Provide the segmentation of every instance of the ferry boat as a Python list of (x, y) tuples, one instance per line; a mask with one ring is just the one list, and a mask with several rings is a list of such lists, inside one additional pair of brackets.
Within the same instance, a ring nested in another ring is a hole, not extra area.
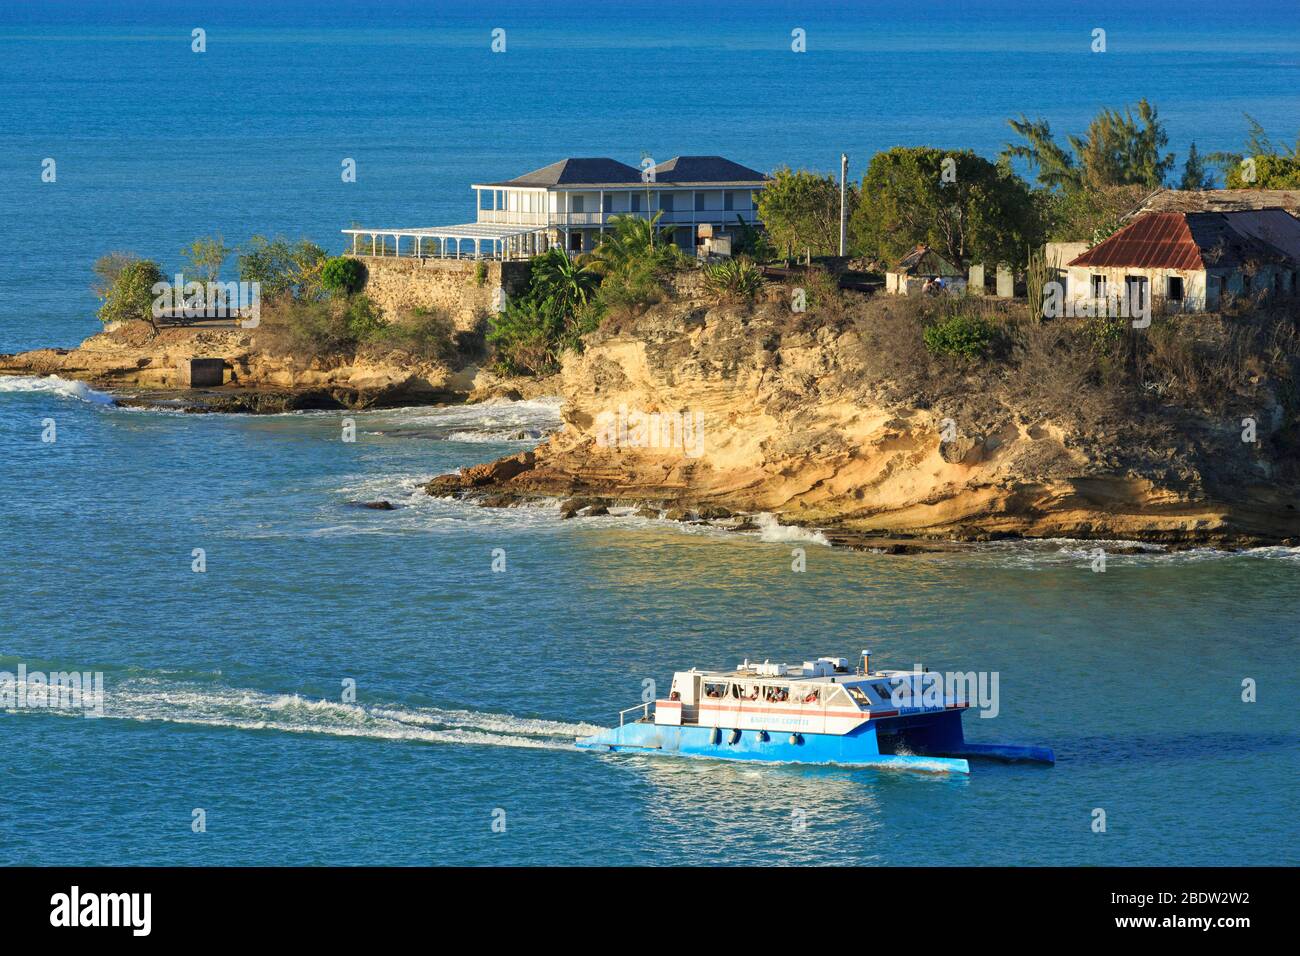
[(846, 658), (822, 657), (798, 666), (746, 661), (730, 671), (691, 670), (674, 673), (669, 696), (620, 711), (618, 726), (575, 741), (580, 748), (613, 752), (659, 753), (744, 760), (895, 768), (945, 773), (969, 773), (968, 757), (1055, 764), (1054, 752), (1047, 747), (969, 743), (963, 738), (962, 717), (970, 702), (945, 693), (938, 676), (924, 669), (871, 671), (869, 650), (852, 669)]

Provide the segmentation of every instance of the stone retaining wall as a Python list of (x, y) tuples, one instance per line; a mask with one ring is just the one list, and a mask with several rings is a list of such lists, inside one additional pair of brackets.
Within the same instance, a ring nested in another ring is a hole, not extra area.
[(530, 267), (527, 261), (456, 260), (430, 258), (367, 256), (355, 256), (367, 269), (367, 278), (363, 290), (379, 307), (390, 322), (405, 310), (422, 307), (442, 309), (451, 317), (457, 329), (471, 330), (497, 307), (496, 289), (503, 289), (506, 296), (520, 295), (526, 290)]

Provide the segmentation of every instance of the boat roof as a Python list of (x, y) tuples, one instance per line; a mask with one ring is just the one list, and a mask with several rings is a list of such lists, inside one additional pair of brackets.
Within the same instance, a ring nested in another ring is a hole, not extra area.
[(758, 664), (751, 662), (751, 668), (738, 667), (730, 670), (703, 670), (693, 668), (679, 673), (702, 677), (707, 680), (722, 680), (744, 682), (760, 682), (769, 681), (785, 683), (790, 682), (850, 684), (874, 680), (913, 676), (925, 673), (924, 669), (898, 670), (874, 670), (867, 674), (849, 671), (842, 673), (807, 672), (797, 665), (785, 665), (789, 670), (783, 674), (760, 674), (754, 668)]

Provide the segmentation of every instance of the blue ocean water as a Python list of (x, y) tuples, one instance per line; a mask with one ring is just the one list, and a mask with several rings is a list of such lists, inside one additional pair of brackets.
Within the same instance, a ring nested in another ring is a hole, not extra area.
[[(1298, 551), (1113, 557), (1097, 575), (1082, 544), (1000, 545), (974, 555), (901, 557), (838, 552), (809, 541), (706, 532), (632, 518), (559, 520), (554, 508), (480, 509), (426, 498), (417, 487), (428, 476), (529, 446), (508, 436), (557, 421), (553, 403), (357, 413), (358, 441), (340, 442), (340, 415), (198, 416), (119, 409), (97, 392), (65, 383), (0, 379), (0, 670), (102, 670), (108, 695), (104, 720), (27, 710), (0, 713), (5, 798), (0, 804), (2, 863), (542, 863), (1223, 864), (1296, 862)], [(843, 148), (860, 171), (871, 151), (904, 142), (1000, 149), (1010, 114), (1046, 115), (1059, 130), (1079, 130), (1096, 108), (1150, 96), (1168, 121), (1174, 150), (1239, 147), (1248, 110), (1281, 140), (1293, 137), (1300, 104), (1300, 33), (1293, 3), (1244, 5), (1223, 18), (1214, 3), (1061, 3), (1046, 9), (1006, 3), (531, 5), (433, 4), (14, 4), (0, 12), (0, 351), (76, 342), (95, 329), (88, 265), (102, 252), (125, 247), (175, 265), (178, 248), (198, 234), (302, 233), (335, 248), (352, 220), (408, 226), (470, 218), (469, 181), (505, 177), (567, 155), (722, 153), (753, 166), (833, 166)], [(1052, 745), (1060, 762), (1052, 769), (978, 764), (968, 779), (828, 768), (768, 767), (577, 753), (569, 743), (681, 667), (853, 653), (869, 645), (878, 663), (1000, 673), (1001, 715), (967, 721), (971, 738)], [(1108, 53), (1088, 53), (1093, 27), (1107, 29)], [(349, 506), (379, 497), (401, 506), (388, 513)], [(808, 572), (790, 572), (793, 546), (808, 548)], [(807, 29), (808, 54), (789, 52), (793, 28)], [(207, 29), (208, 53), (190, 53), (192, 28)], [(493, 28), (507, 29), (507, 53), (488, 51)], [(358, 182), (340, 181), (342, 158), (357, 159)], [(44, 157), (57, 159), (57, 183), (39, 181)], [(1242, 702), (1244, 680), (1257, 681), (1258, 701)]]

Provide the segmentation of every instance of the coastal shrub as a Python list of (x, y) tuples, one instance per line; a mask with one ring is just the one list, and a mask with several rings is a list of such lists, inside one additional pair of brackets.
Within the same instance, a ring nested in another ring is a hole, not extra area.
[(385, 325), (377, 307), (363, 294), (344, 299), (306, 300), (284, 297), (275, 299), (263, 306), (262, 322), (255, 334), (255, 346), (272, 353), (292, 356), (306, 361), (352, 354), (360, 344), (380, 334)]
[(597, 290), (602, 290), (600, 273), (593, 262), (579, 257), (571, 257), (559, 248), (553, 248), (533, 260), (528, 287), (523, 294), (510, 300), (505, 310), (491, 319), (486, 339), (493, 346), (496, 368), (503, 374), (547, 375), (557, 371), (564, 351), (581, 349), (581, 336), (594, 329), (604, 308)]
[(101, 302), (97, 315), (103, 324), (120, 323), (138, 320), (146, 321), (156, 330), (152, 309), (155, 294), (152, 290), (155, 284), (165, 281), (161, 269), (155, 261), (138, 258), (129, 253), (115, 252), (99, 258), (93, 267), (97, 278), (95, 290)]
[(350, 295), (357, 293), (364, 285), (366, 278), (365, 266), (357, 259), (346, 256), (338, 256), (326, 260), (320, 270), (320, 282), (323, 289), (329, 292)]
[(984, 318), (959, 312), (942, 319), (925, 328), (923, 336), (926, 347), (932, 354), (953, 356), (971, 359), (979, 358), (988, 350), (993, 338), (993, 327)]
[(498, 372), (509, 375), (546, 375), (557, 371), (567, 338), (565, 333), (566, 317), (562, 309), (553, 298), (541, 298), (530, 295), (510, 300), (505, 311), (497, 314), (492, 321), (486, 340), (493, 346)]
[(762, 290), (764, 283), (761, 269), (751, 261), (743, 258), (734, 258), (706, 266), (704, 270), (704, 285), (718, 302), (743, 302), (752, 303)]
[(458, 352), (453, 323), (446, 313), (436, 309), (416, 308), (390, 323), (383, 323), (365, 333), (361, 338), (367, 353), (380, 356), (396, 353), (401, 353), (417, 361), (449, 362), (457, 356)]
[(324, 292), (321, 276), (327, 257), (324, 249), (304, 238), (293, 244), (281, 236), (271, 239), (255, 234), (237, 254), (240, 281), (259, 282), (262, 302), (286, 296), (302, 300), (319, 298)]

